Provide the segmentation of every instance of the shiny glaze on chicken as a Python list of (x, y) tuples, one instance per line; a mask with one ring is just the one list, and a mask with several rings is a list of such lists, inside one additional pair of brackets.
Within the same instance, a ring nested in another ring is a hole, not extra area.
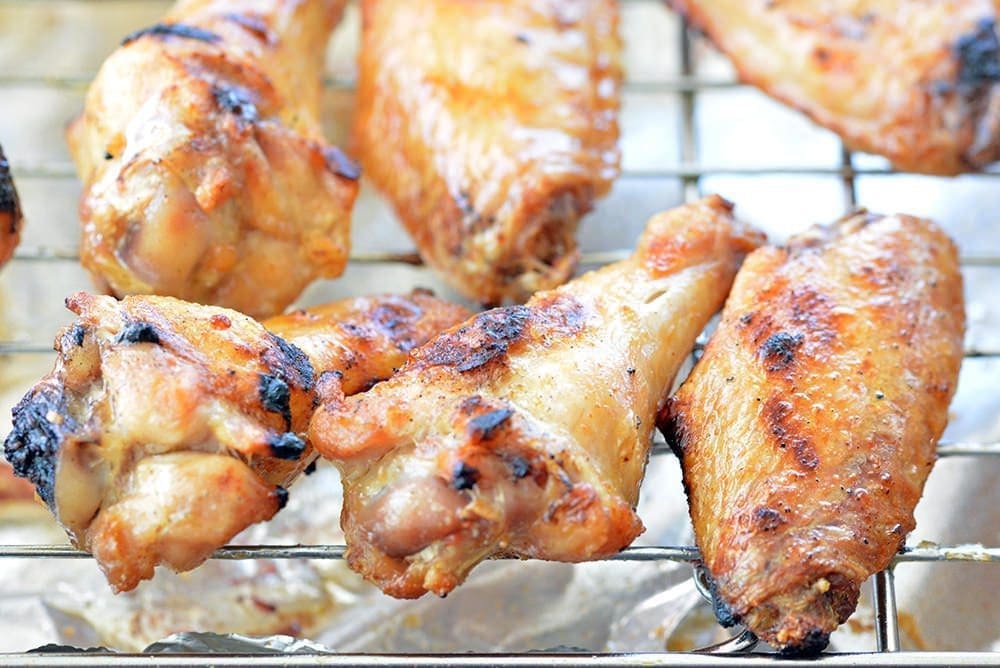
[(343, 0), (180, 0), (161, 23), (129, 35), (105, 63), (87, 94), (84, 113), (69, 128), (67, 141), (85, 187), (79, 208), (83, 227), (81, 260), (100, 286), (115, 294), (156, 293), (230, 307), (258, 317), (280, 313), (316, 276), (335, 277), (343, 271), (349, 250), (350, 214), (357, 191), (358, 167), (339, 150), (324, 143), (318, 117), (326, 42), (341, 13)]
[(829, 227), (820, 227), (791, 240), (786, 248), (765, 247), (750, 255), (739, 272), (719, 325), (697, 366), (663, 413), (664, 433), (681, 457), (697, 543), (717, 588), (720, 622), (740, 620), (765, 641), (788, 653), (815, 653), (825, 648), (829, 634), (855, 610), (861, 584), (872, 574), (887, 567), (914, 524), (913, 512), (933, 463), (962, 360), (964, 320), (962, 283), (956, 248), (944, 232), (930, 221), (904, 216), (884, 217), (861, 213)]
[(17, 191), (15, 187), (8, 162), (0, 146), (0, 268), (9, 260), (20, 240), (20, 233), (23, 222), (23, 218)]
[(841, 135), (852, 148), (885, 156), (900, 170), (935, 174), (954, 174), (981, 169), (1000, 158), (1000, 42), (997, 31), (1000, 2), (993, 0), (699, 0), (669, 0), (731, 57), (742, 78), (778, 99), (807, 113), (813, 120)]
[(579, 220), (609, 188), (619, 166), (617, 115), (621, 77), (617, 3), (612, 0), (485, 0), (476, 2), (381, 0), (362, 0), (363, 32), (360, 54), (355, 139), (366, 175), (386, 194), (425, 260), (465, 297), (493, 305), (508, 301), (522, 301), (536, 291), (556, 286), (571, 277), (578, 255), (575, 233)]
[(653, 217), (633, 257), (590, 273), (556, 290), (536, 294), (526, 305), (485, 311), (416, 350), (398, 374), (367, 392), (346, 399), (328, 391), (311, 424), (309, 434), (318, 451), (341, 468), (345, 498), (342, 519), (349, 565), (394, 597), (417, 597), (428, 591), (443, 595), (457, 586), (480, 560), (499, 554), (572, 562), (609, 556), (628, 545), (643, 529), (635, 510), (657, 410), (665, 400), (673, 378), (708, 319), (721, 306), (743, 254), (761, 242), (761, 236), (733, 220), (727, 201), (714, 197)]
[(315, 404), (316, 383), (339, 386), (348, 394), (364, 389), (402, 364), (411, 348), (468, 316), (468, 311), (419, 292), (406, 297), (389, 296), (353, 299), (273, 319), (263, 325), (232, 310), (187, 303), (170, 297), (128, 297), (122, 300), (79, 293), (66, 302), (79, 317), (56, 338), (57, 361), (54, 370), (31, 390), (13, 411), (13, 431), (4, 444), (5, 454), (19, 475), (29, 478), (76, 545), (93, 553), (115, 591), (131, 590), (162, 562), (178, 572), (194, 568), (246, 526), (269, 518), (285, 504), (288, 484), (316, 458), (304, 435)]

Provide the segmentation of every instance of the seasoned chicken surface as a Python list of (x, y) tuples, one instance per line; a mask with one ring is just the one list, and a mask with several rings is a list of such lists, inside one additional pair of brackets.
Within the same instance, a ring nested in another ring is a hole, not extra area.
[(79, 209), (83, 227), (81, 257), (99, 285), (117, 295), (154, 293), (231, 307), (257, 317), (281, 312), (316, 276), (335, 277), (343, 271), (349, 250), (350, 212), (357, 193), (359, 169), (338, 149), (323, 142), (318, 116), (326, 42), (341, 13), (343, 0), (180, 0), (161, 23), (127, 36), (102, 67), (86, 98), (85, 110), (67, 131), (70, 149), (85, 185)]
[(665, 400), (674, 375), (710, 316), (721, 306), (742, 256), (761, 241), (761, 236), (733, 220), (727, 201), (713, 197), (653, 217), (633, 257), (586, 275), (558, 289), (537, 294), (527, 304), (484, 312), (417, 349), (400, 372), (367, 392), (345, 399), (329, 391), (312, 421), (309, 434), (318, 451), (341, 468), (345, 498), (342, 519), (349, 565), (394, 597), (417, 597), (428, 591), (443, 595), (457, 586), (480, 560), (499, 554), (576, 562), (609, 555), (628, 545), (643, 529), (635, 510), (657, 410)]
[(740, 620), (768, 643), (790, 653), (816, 653), (826, 646), (829, 634), (855, 610), (861, 584), (872, 574), (887, 567), (914, 524), (913, 511), (932, 466), (961, 364), (964, 323), (963, 294), (956, 249), (945, 233), (930, 221), (904, 216), (883, 217), (863, 213), (792, 239), (786, 248), (764, 247), (749, 256), (737, 277), (718, 328), (694, 371), (663, 411), (664, 434), (681, 457), (697, 543), (717, 588), (720, 622)]
[(20, 240), (20, 233), (23, 221), (18, 194), (15, 187), (8, 162), (0, 146), (0, 268), (9, 260)]
[(935, 174), (954, 174), (981, 169), (1000, 158), (1000, 42), (996, 28), (1000, 4), (997, 0), (691, 0), (669, 0), (733, 59), (742, 79), (809, 115), (813, 120), (841, 135), (852, 148), (886, 156), (900, 170)]
[(246, 526), (272, 517), (287, 501), (286, 486), (316, 458), (304, 435), (315, 404), (316, 383), (341, 386), (346, 394), (364, 389), (402, 364), (411, 348), (468, 316), (466, 310), (418, 292), (406, 297), (385, 296), (350, 300), (277, 318), (263, 325), (235, 311), (183, 302), (169, 297), (128, 297), (122, 300), (79, 293), (66, 301), (79, 318), (56, 338), (57, 361), (54, 369), (13, 410), (13, 430), (4, 444), (5, 454), (17, 474), (30, 479), (77, 546), (92, 552), (116, 592), (132, 589), (162, 562), (178, 572), (194, 568)]
[(617, 115), (621, 74), (617, 3), (612, 0), (478, 0), (473, 2), (386, 0), (362, 0), (363, 32), (360, 49), (355, 140), (367, 176), (385, 193), (417, 245), (422, 257), (462, 294), (481, 303), (498, 304), (506, 300), (522, 301), (536, 291), (556, 286), (571, 277), (578, 255), (575, 233), (579, 220), (609, 188), (619, 166)]

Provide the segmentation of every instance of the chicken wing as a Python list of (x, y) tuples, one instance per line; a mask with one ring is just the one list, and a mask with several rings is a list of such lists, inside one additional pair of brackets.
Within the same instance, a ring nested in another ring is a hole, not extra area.
[(325, 44), (342, 11), (343, 0), (180, 0), (163, 22), (127, 36), (103, 66), (88, 93), (84, 112), (67, 131), (70, 149), (85, 185), (80, 205), (83, 263), (100, 286), (115, 294), (156, 293), (227, 306), (257, 317), (281, 312), (316, 276), (335, 277), (343, 271), (349, 249), (350, 211), (357, 193), (358, 167), (339, 150), (324, 143), (318, 118)]
[(617, 3), (610, 0), (486, 0), (474, 2), (383, 0), (364, 0), (355, 139), (366, 174), (386, 194), (425, 260), (464, 296), (489, 304), (523, 300), (538, 290), (554, 287), (571, 277), (578, 256), (575, 232), (579, 219), (592, 208), (594, 199), (605, 194), (618, 171), (617, 115), (621, 77)]
[(863, 213), (792, 239), (786, 248), (762, 248), (749, 256), (737, 277), (718, 328), (690, 377), (664, 409), (661, 423), (668, 440), (681, 457), (697, 542), (716, 586), (721, 622), (744, 621), (759, 637), (789, 653), (815, 653), (826, 647), (828, 635), (854, 611), (862, 582), (888, 565), (914, 524), (913, 511), (935, 459), (936, 442), (943, 431), (961, 363), (964, 323), (962, 283), (955, 245), (933, 222), (905, 216), (884, 217)]
[(310, 424), (310, 437), (319, 451), (341, 468), (345, 497), (342, 519), (351, 567), (395, 597), (417, 597), (428, 591), (443, 595), (458, 585), (481, 559), (500, 554), (575, 562), (609, 555), (628, 545), (643, 529), (635, 510), (657, 410), (666, 398), (672, 379), (710, 316), (721, 306), (743, 254), (761, 241), (760, 235), (733, 220), (727, 201), (713, 197), (652, 218), (633, 257), (586, 275), (561, 288), (537, 294), (527, 305), (485, 311), (414, 351), (405, 366), (389, 380), (347, 400), (328, 392)]
[(402, 364), (411, 348), (468, 316), (466, 310), (418, 292), (408, 297), (379, 297), (350, 300), (274, 319), (265, 326), (235, 311), (187, 303), (168, 297), (127, 297), (123, 301), (80, 293), (66, 301), (79, 318), (56, 338), (57, 361), (54, 370), (31, 390), (13, 411), (13, 430), (3, 447), (17, 474), (29, 478), (76, 545), (93, 553), (115, 591), (131, 590), (161, 562), (180, 572), (195, 567), (247, 525), (271, 518), (285, 503), (289, 483), (316, 458), (304, 437), (314, 407), (316, 383), (340, 386), (348, 394), (365, 388)]
[(20, 233), (23, 221), (19, 198), (11, 175), (10, 166), (0, 146), (0, 268), (9, 260), (20, 240)]
[(1000, 158), (1000, 42), (996, 28), (1000, 4), (993, 0), (703, 0), (669, 0), (733, 59), (742, 79), (809, 115), (813, 120), (841, 135), (852, 148), (886, 156), (900, 170), (935, 174), (954, 174), (981, 169)]

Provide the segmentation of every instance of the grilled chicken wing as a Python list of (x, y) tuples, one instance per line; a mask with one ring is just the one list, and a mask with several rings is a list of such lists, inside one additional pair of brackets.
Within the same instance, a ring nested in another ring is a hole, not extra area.
[(757, 635), (786, 652), (814, 653), (826, 646), (828, 635), (854, 611), (862, 582), (888, 565), (914, 524), (913, 511), (932, 466), (961, 364), (964, 321), (962, 285), (955, 246), (933, 222), (904, 216), (884, 217), (860, 214), (827, 228), (818, 228), (791, 241), (787, 248), (762, 248), (748, 257), (737, 277), (719, 327), (688, 380), (663, 410), (664, 434), (681, 456), (697, 543), (718, 590), (720, 621), (743, 620)]
[(168, 297), (128, 297), (122, 301), (80, 293), (66, 301), (79, 318), (56, 338), (57, 362), (54, 371), (31, 390), (13, 411), (13, 431), (4, 444), (5, 454), (19, 475), (29, 478), (77, 545), (93, 553), (115, 591), (131, 590), (161, 562), (179, 571), (192, 569), (246, 526), (269, 518), (286, 503), (286, 485), (316, 457), (303, 437), (314, 406), (315, 383), (340, 384), (347, 394), (363, 389), (401, 365), (411, 348), (468, 316), (467, 311), (424, 294), (354, 299), (278, 318), (263, 325), (235, 311), (187, 303)]
[(729, 203), (715, 197), (653, 217), (633, 257), (586, 275), (561, 288), (537, 294), (528, 304), (486, 311), (416, 350), (396, 376), (364, 393), (345, 399), (329, 394), (310, 425), (310, 436), (317, 449), (341, 468), (345, 499), (342, 517), (350, 566), (395, 597), (417, 597), (428, 591), (443, 595), (459, 584), (479, 561), (496, 554), (577, 562), (612, 554), (629, 544), (643, 529), (634, 511), (657, 409), (664, 401), (674, 375), (709, 317), (721, 306), (742, 255), (762, 240), (731, 218)]
[(1000, 2), (987, 0), (669, 0), (731, 57), (742, 78), (782, 101), (807, 113), (818, 123), (840, 134), (852, 148), (884, 155), (899, 169), (934, 174), (953, 174), (980, 169), (1000, 158), (1000, 42), (996, 28)]
[(10, 166), (0, 146), (0, 266), (2, 266), (9, 260), (20, 240), (20, 235), (23, 219), (18, 196), (10, 171)]
[(343, 272), (349, 248), (350, 213), (357, 191), (358, 169), (341, 151), (324, 143), (318, 118), (325, 45), (342, 9), (343, 0), (180, 0), (163, 22), (128, 36), (104, 65), (87, 94), (84, 114), (70, 126), (67, 140), (85, 187), (79, 208), (83, 225), (82, 262), (99, 284), (115, 294), (156, 293), (235, 308), (257, 317), (280, 313), (316, 276), (333, 277)]
[(537, 290), (554, 287), (570, 278), (578, 257), (575, 232), (579, 220), (608, 189), (618, 172), (617, 113), (621, 75), (617, 4), (611, 0), (486, 0), (474, 2), (383, 0), (364, 0), (355, 139), (366, 173), (389, 198), (424, 259), (463, 295), (484, 303), (497, 304), (507, 300), (521, 301)]

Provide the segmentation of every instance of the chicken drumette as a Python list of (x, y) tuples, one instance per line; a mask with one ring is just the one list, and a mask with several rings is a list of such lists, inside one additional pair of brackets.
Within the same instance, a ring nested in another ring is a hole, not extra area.
[(270, 518), (285, 503), (289, 483), (316, 458), (304, 434), (315, 405), (316, 384), (339, 387), (349, 394), (366, 388), (402, 364), (411, 348), (468, 316), (468, 311), (418, 292), (409, 296), (358, 298), (284, 316), (262, 324), (233, 310), (192, 304), (168, 297), (128, 297), (122, 300), (79, 293), (66, 302), (79, 318), (56, 339), (57, 366), (13, 410), (13, 431), (4, 443), (5, 455), (19, 475), (29, 478), (76, 545), (93, 553), (116, 592), (132, 589), (162, 562), (178, 572), (195, 567), (247, 525)]
[(901, 170), (936, 174), (953, 174), (981, 169), (1000, 158), (1000, 42), (997, 31), (999, 3), (994, 0), (781, 0), (669, 0), (712, 39), (732, 59), (742, 78), (782, 101), (805, 112), (817, 122), (839, 133), (853, 148), (884, 155)]
[(387, 195), (425, 260), (466, 297), (490, 304), (525, 299), (537, 290), (554, 287), (570, 278), (578, 256), (575, 232), (579, 220), (608, 189), (618, 172), (617, 117), (621, 76), (617, 3), (612, 0), (489, 0), (474, 2), (386, 0), (364, 0), (355, 138), (366, 174)]
[(342, 519), (351, 567), (398, 598), (449, 592), (483, 559), (498, 554), (576, 562), (609, 555), (628, 545), (643, 529), (634, 511), (656, 416), (675, 374), (709, 317), (721, 306), (742, 256), (762, 239), (732, 219), (729, 204), (715, 196), (652, 218), (634, 256), (577, 279), (559, 289), (537, 294), (525, 305), (486, 311), (417, 349), (396, 376), (364, 393), (346, 399), (328, 391), (310, 426), (310, 437), (319, 451), (342, 470), (345, 500)]
[(872, 574), (887, 567), (914, 524), (913, 511), (935, 459), (936, 442), (944, 429), (962, 358), (964, 318), (962, 287), (956, 247), (932, 222), (905, 216), (882, 217), (863, 213), (792, 239), (786, 248), (762, 248), (749, 256), (737, 277), (718, 328), (695, 369), (664, 411), (664, 432), (681, 457), (696, 538), (717, 589), (720, 622), (742, 621), (763, 639), (786, 652), (813, 653), (825, 647), (829, 634), (855, 610), (861, 584)]
[(231, 307), (256, 317), (280, 313), (316, 276), (333, 277), (343, 272), (349, 248), (350, 213), (357, 191), (358, 168), (341, 151), (324, 143), (318, 118), (325, 46), (342, 10), (343, 0), (181, 0), (161, 23), (129, 35), (105, 63), (87, 95), (85, 110), (67, 131), (70, 148), (85, 186), (79, 209), (83, 227), (81, 259), (98, 283), (115, 294), (156, 293)]

